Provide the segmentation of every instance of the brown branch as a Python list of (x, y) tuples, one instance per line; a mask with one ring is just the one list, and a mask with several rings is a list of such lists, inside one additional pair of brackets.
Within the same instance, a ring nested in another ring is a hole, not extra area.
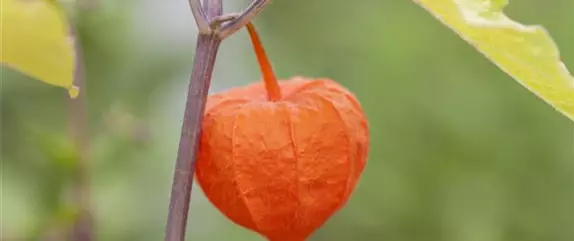
[(195, 21), (199, 31), (199, 33), (204, 34), (209, 34), (211, 31), (210, 24), (201, 3), (201, 0), (189, 0), (189, 4)]
[(74, 77), (74, 85), (80, 89), (80, 93), (75, 99), (69, 98), (69, 118), (70, 136), (74, 144), (78, 154), (74, 172), (72, 192), (73, 194), (74, 202), (79, 210), (78, 216), (73, 224), (70, 234), (71, 240), (91, 241), (93, 238), (92, 219), (91, 212), (89, 174), (89, 137), (87, 133), (86, 116), (86, 89), (85, 72), (83, 58), (83, 50), (77, 32), (76, 26), (70, 23), (70, 35), (74, 49), (75, 56)]
[(271, 0), (253, 0), (249, 6), (232, 21), (229, 22), (222, 26), (216, 33), (223, 39), (233, 34), (245, 26), (255, 18)]
[[(237, 17), (222, 16), (223, 9), (222, 0), (203, 0), (203, 7), (198, 0), (188, 0), (199, 30), (193, 66), (189, 84), (182, 128), (175, 166), (164, 241), (183, 241), (185, 238), (188, 214), (194, 175), (194, 167), (199, 146), (199, 141), (205, 105), (218, 50), (222, 40), (250, 22), (269, 0), (256, 0), (242, 13)], [(224, 21), (231, 21), (228, 25), (220, 26)]]
[[(169, 209), (164, 241), (183, 241), (185, 238), (186, 227), (194, 172), (194, 166), (198, 147), (202, 121), (206, 100), (217, 53), (221, 42), (221, 39), (212, 33), (200, 31), (198, 35), (193, 66), (189, 84), (182, 128), (173, 179)], [(203, 9), (206, 14), (205, 18), (211, 18), (222, 14), (222, 5), (221, 0), (204, 0)], [(204, 18), (204, 16), (196, 16), (196, 18)], [(198, 10), (192, 13), (197, 14)], [(201, 20), (207, 22), (207, 19)]]

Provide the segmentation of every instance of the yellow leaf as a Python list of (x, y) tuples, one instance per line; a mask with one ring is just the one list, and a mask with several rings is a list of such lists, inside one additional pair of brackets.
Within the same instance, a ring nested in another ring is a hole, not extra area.
[(508, 4), (508, 0), (413, 0), (444, 24), (453, 30), (462, 38), (468, 42), (495, 64), (525, 87), (556, 109), (574, 121), (574, 78), (561, 61), (557, 46), (544, 28), (540, 26), (526, 26), (512, 20), (502, 13), (503, 8)]
[(73, 84), (74, 55), (71, 42), (68, 36), (68, 26), (64, 16), (55, 5), (45, 0), (0, 0), (0, 60), (2, 64), (49, 84), (66, 88), (73, 99), (78, 94), (78, 90)]

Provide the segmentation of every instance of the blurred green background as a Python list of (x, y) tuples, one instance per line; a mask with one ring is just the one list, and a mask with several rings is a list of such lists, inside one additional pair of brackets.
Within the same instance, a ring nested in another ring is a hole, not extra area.
[[(574, 241), (574, 124), (522, 87), (412, 1), (275, 0), (255, 22), (279, 78), (297, 75), (334, 78), (357, 94), (369, 118), (372, 140), (369, 160), (361, 181), (348, 205), (312, 236), (312, 241)], [(195, 44), (196, 29), (186, 1), (129, 0), (102, 0), (94, 11), (82, 13), (78, 22), (87, 65), (88, 83), (89, 132), (91, 139), (90, 170), (97, 240), (162, 240), (187, 85)], [(1, 108), (2, 168), (2, 240), (37, 240), (55, 227), (65, 227), (74, 208), (69, 202), (69, 189), (77, 156), (68, 138), (66, 94), (64, 90), (49, 86), (3, 67)], [(574, 0), (514, 0), (507, 10), (509, 16), (528, 24), (542, 24), (547, 28), (561, 49), (563, 61), (574, 70)], [(259, 71), (246, 33), (242, 30), (223, 44), (217, 62), (211, 90), (217, 91), (259, 80)], [(258, 236), (231, 223), (213, 208), (196, 185), (193, 192), (190, 214), (188, 241), (264, 240)], [(248, 1), (224, 0), (227, 12), (241, 10)]]

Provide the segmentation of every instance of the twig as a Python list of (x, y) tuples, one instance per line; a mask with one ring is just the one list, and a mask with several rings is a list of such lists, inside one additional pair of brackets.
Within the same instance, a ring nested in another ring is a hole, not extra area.
[(95, 239), (94, 225), (92, 211), (90, 177), (90, 141), (87, 123), (87, 104), (86, 75), (84, 57), (84, 50), (81, 42), (76, 23), (78, 19), (78, 11), (91, 11), (99, 8), (100, 0), (83, 0), (74, 2), (74, 13), (69, 20), (69, 34), (72, 44), (74, 52), (74, 64), (73, 83), (81, 91), (75, 99), (69, 98), (69, 115), (70, 135), (75, 145), (77, 151), (78, 157), (74, 172), (72, 191), (72, 195), (74, 202), (78, 209), (78, 213), (69, 233), (69, 237), (74, 241), (91, 241)]
[(237, 31), (242, 28), (254, 19), (260, 11), (262, 11), (265, 6), (271, 1), (269, 0), (254, 0), (247, 8), (232, 21), (227, 23), (220, 28), (217, 34), (223, 39), (233, 34)]
[(199, 31), (199, 33), (204, 34), (209, 34), (211, 30), (209, 21), (203, 8), (200, 0), (189, 0), (189, 4), (195, 21)]
[[(194, 167), (199, 141), (202, 120), (207, 96), (216, 57), (221, 41), (217, 36), (200, 30), (197, 41), (193, 66), (189, 84), (182, 128), (173, 179), (167, 224), (166, 226), (165, 241), (184, 241), (185, 235), (191, 190), (193, 182)], [(196, 16), (196, 18), (203, 18), (206, 23), (208, 18), (222, 14), (222, 5), (221, 0), (204, 0), (204, 9), (207, 16)], [(194, 0), (190, 1), (193, 7)], [(194, 14), (199, 13), (196, 10)]]
[(93, 237), (90, 196), (89, 173), (89, 138), (87, 134), (86, 117), (86, 95), (85, 72), (83, 58), (83, 50), (77, 34), (77, 30), (74, 24), (70, 24), (70, 36), (74, 49), (75, 56), (74, 77), (74, 85), (80, 88), (81, 92), (75, 99), (69, 98), (69, 115), (70, 135), (75, 145), (78, 155), (77, 162), (75, 166), (73, 188), (72, 190), (75, 203), (79, 209), (79, 213), (70, 233), (71, 239), (75, 241), (91, 241)]
[[(199, 0), (189, 0), (191, 9), (199, 29), (193, 66), (189, 84), (182, 128), (175, 166), (164, 241), (183, 241), (185, 238), (190, 199), (194, 173), (194, 166), (199, 146), (199, 141), (205, 105), (218, 50), (222, 40), (234, 33), (233, 29), (238, 29), (242, 27), (255, 17), (268, 0), (255, 0), (237, 19), (228, 17), (221, 20), (223, 9), (222, 0), (203, 0), (203, 6), (199, 6)], [(225, 21), (230, 20), (226, 31), (220, 31), (221, 23)]]

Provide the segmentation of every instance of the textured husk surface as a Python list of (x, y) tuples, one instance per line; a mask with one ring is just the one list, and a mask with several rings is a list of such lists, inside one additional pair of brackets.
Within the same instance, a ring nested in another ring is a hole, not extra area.
[(215, 207), (235, 223), (259, 233), (274, 241), (303, 241), (315, 230), (324, 224), (349, 198), (364, 168), (367, 157), (369, 138), (367, 121), (359, 103), (350, 92), (332, 80), (326, 79), (311, 80), (302, 78), (294, 78), (288, 81), (280, 81), (283, 99), (273, 102), (267, 100), (267, 95), (262, 83), (256, 83), (210, 96), (207, 103), (196, 169), (196, 177), (205, 194)]

